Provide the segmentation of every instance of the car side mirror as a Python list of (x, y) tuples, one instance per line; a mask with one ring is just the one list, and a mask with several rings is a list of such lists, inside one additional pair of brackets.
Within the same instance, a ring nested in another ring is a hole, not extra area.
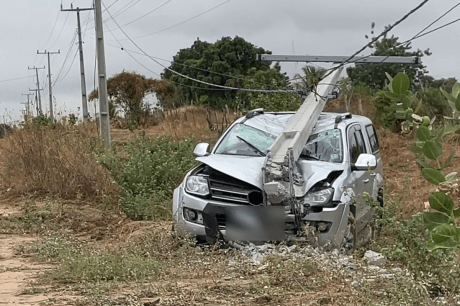
[(363, 153), (359, 155), (357, 160), (353, 168), (355, 170), (361, 171), (374, 170), (377, 166), (377, 161), (376, 157), (372, 154), (367, 154)]
[(194, 156), (197, 157), (202, 157), (210, 155), (209, 146), (210, 148), (209, 143), (201, 143), (197, 144), (194, 150)]

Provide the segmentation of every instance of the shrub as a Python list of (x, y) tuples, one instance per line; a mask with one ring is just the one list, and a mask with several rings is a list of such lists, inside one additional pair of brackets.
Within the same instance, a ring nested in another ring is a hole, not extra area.
[(121, 189), (122, 195), (120, 209), (134, 220), (148, 220), (170, 217), (170, 203), (174, 187), (178, 184), (188, 170), (197, 165), (192, 154), (196, 141), (192, 138), (174, 142), (171, 136), (161, 136), (156, 138), (137, 140), (127, 144), (125, 155), (119, 151), (114, 151), (105, 153), (99, 157), (99, 162), (110, 171)]

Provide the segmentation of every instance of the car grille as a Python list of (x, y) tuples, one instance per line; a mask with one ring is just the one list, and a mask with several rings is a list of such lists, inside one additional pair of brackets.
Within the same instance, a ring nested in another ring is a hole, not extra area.
[(259, 203), (253, 199), (250, 195), (251, 194), (253, 195), (257, 193), (259, 194), (259, 198), (261, 199), (262, 195), (260, 191), (254, 188), (250, 189), (246, 187), (236, 185), (225, 182), (210, 179), (210, 186), (212, 199), (229, 202), (245, 204), (258, 205), (262, 203), (262, 201)]

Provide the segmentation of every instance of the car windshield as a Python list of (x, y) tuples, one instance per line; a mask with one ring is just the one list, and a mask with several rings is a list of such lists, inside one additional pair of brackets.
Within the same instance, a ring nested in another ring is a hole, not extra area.
[(342, 148), (342, 139), (340, 130), (336, 129), (331, 129), (314, 134), (310, 136), (306, 144), (303, 149), (301, 154), (301, 158), (310, 159), (328, 162), (334, 162), (338, 163), (342, 162), (343, 153)]
[(276, 140), (276, 136), (247, 125), (239, 123), (234, 126), (228, 133), (218, 147), (216, 151), (217, 154), (241, 155), (250, 156), (265, 156), (272, 143)]

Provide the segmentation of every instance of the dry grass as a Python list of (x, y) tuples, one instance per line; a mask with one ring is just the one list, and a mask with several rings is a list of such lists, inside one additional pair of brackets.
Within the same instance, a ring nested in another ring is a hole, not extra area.
[(127, 143), (131, 138), (136, 138), (163, 135), (170, 135), (176, 138), (181, 139), (192, 136), (199, 141), (208, 142), (212, 142), (216, 140), (226, 127), (230, 125), (233, 121), (242, 115), (227, 110), (225, 111), (208, 110), (199, 107), (191, 106), (187, 106), (181, 108), (165, 111), (158, 125), (148, 127), (148, 128), (131, 131), (124, 129), (112, 128), (112, 138), (119, 143)]
[(64, 199), (81, 199), (93, 201), (102, 201), (108, 197), (117, 198), (118, 190), (106, 170), (99, 165), (91, 152), (91, 131), (83, 127), (57, 125), (53, 127), (34, 127), (17, 130), (1, 141), (2, 145), (0, 149), (0, 174), (2, 179), (0, 187), (11, 189), (19, 195), (34, 193), (50, 195)]

